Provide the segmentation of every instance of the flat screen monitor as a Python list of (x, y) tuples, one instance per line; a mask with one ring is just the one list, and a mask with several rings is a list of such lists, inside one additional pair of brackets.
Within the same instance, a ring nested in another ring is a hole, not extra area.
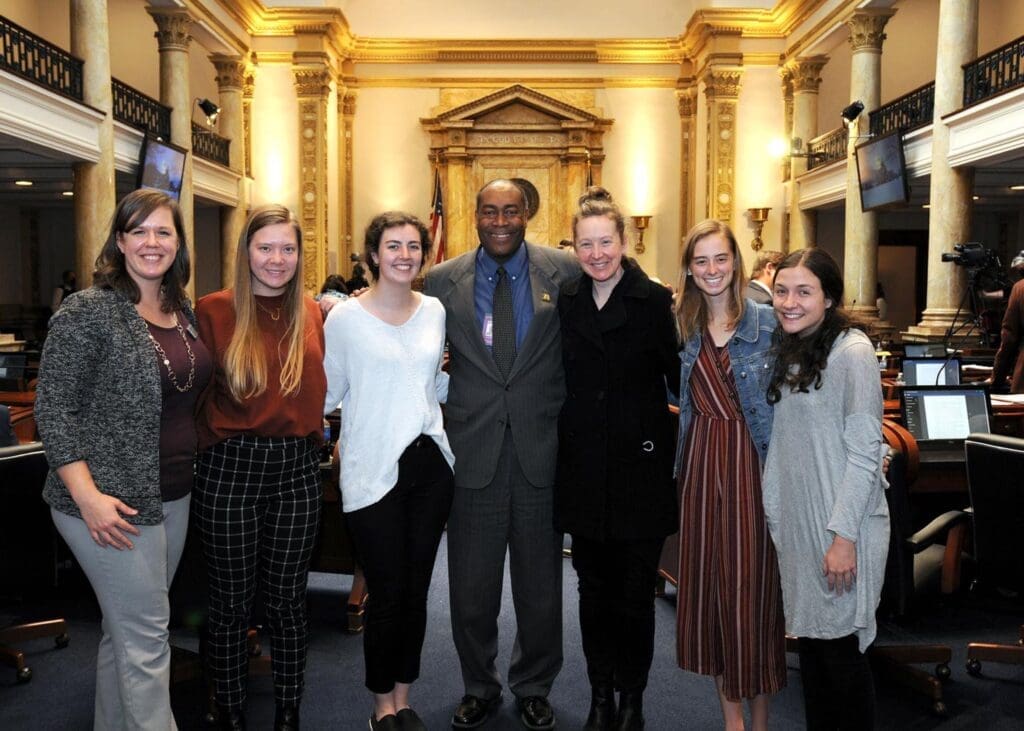
[(962, 445), (962, 441), (971, 433), (990, 433), (990, 398), (985, 386), (955, 386), (908, 386), (901, 390), (901, 409), (904, 426), (912, 433), (922, 449), (932, 446)]
[(137, 187), (156, 189), (166, 193), (177, 200), (180, 194), (187, 151), (181, 148), (151, 137), (146, 137), (143, 142), (138, 169)]
[(874, 138), (856, 147), (855, 152), (859, 182), (862, 210), (866, 211), (909, 203), (909, 185), (905, 163), (901, 133), (898, 130), (885, 135)]
[(904, 358), (902, 362), (902, 370), (906, 386), (935, 386), (956, 385), (960, 384), (961, 366), (959, 358)]

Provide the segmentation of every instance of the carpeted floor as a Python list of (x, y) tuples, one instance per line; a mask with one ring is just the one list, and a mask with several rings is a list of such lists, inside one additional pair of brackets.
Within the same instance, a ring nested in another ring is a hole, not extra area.
[[(1012, 641), (1024, 617), (984, 609), (963, 598), (921, 611), (918, 618), (881, 627), (880, 639), (889, 642), (945, 642), (954, 648), (953, 676), (946, 684), (947, 719), (932, 718), (924, 701), (906, 691), (878, 686), (878, 722), (881, 729), (1024, 729), (1024, 667), (985, 665), (983, 678), (971, 678), (964, 669), (965, 646), (970, 640)], [(61, 613), (70, 620), (72, 641), (67, 649), (55, 650), (50, 640), (39, 640), (25, 647), (35, 676), (28, 685), (15, 685), (12, 672), (0, 667), (0, 729), (41, 731), (91, 729), (95, 652), (99, 636), (98, 613), (88, 592), (49, 601), (41, 615)], [(344, 575), (312, 574), (310, 591), (311, 641), (302, 719), (305, 729), (365, 729), (371, 705), (369, 692), (363, 688), (362, 637), (345, 633), (344, 604), (352, 578)], [(657, 601), (657, 648), (645, 705), (649, 731), (721, 728), (720, 715), (711, 680), (680, 671), (674, 661), (674, 593)], [(451, 635), (447, 605), (446, 548), (442, 541), (430, 601), (430, 623), (423, 656), (422, 677), (413, 690), (414, 705), (430, 729), (449, 729), (451, 713), (463, 690)], [(568, 560), (564, 565), (564, 666), (551, 695), (560, 729), (579, 729), (585, 720), (589, 695), (576, 618), (575, 575)], [(796, 657), (789, 655), (789, 686), (772, 701), (772, 729), (796, 729), (804, 727)], [(250, 683), (248, 710), (251, 730), (258, 731), (272, 727), (273, 693), (269, 677), (253, 677)], [(203, 692), (198, 681), (177, 686), (173, 692), (176, 716), (181, 729), (201, 729)], [(506, 576), (499, 669), (507, 668), (514, 624)], [(501, 710), (486, 728), (495, 731), (522, 729), (508, 693)], [(196, 640), (187, 630), (174, 630), (174, 644), (196, 647)], [(0, 624), (24, 613), (19, 607), (0, 605)]]

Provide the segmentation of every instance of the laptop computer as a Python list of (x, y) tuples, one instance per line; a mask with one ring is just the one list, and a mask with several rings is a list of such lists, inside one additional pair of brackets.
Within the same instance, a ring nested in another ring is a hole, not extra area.
[(934, 386), (957, 385), (961, 383), (961, 363), (959, 358), (915, 358), (907, 357), (902, 360), (902, 369), (905, 384), (909, 386)]
[(945, 357), (947, 354), (945, 345), (941, 343), (907, 343), (903, 346), (906, 357)]
[(987, 387), (979, 385), (948, 385), (944, 386), (907, 386), (901, 390), (901, 409), (903, 424), (915, 436), (922, 462), (964, 462), (964, 440), (970, 433), (991, 433), (991, 405)]

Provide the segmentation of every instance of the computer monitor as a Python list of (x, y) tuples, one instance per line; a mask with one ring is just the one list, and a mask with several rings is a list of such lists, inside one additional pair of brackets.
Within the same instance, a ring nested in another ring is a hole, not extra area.
[(902, 362), (902, 369), (905, 384), (909, 386), (934, 386), (957, 385), (961, 383), (961, 364), (959, 358), (904, 358)]
[(915, 438), (921, 448), (962, 447), (962, 442), (970, 433), (990, 433), (991, 413), (989, 393), (985, 386), (959, 386), (908, 386), (901, 390), (901, 407), (903, 423)]

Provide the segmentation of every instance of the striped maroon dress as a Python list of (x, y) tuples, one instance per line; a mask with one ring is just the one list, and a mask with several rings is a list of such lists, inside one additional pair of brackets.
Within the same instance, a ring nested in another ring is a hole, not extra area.
[(724, 693), (731, 701), (779, 691), (786, 683), (784, 624), (777, 559), (763, 512), (759, 458), (742, 415), (726, 346), (718, 349), (705, 331), (699, 356), (690, 376), (689, 391), (693, 409), (680, 476), (681, 485), (680, 556), (677, 615), (677, 659), (682, 669), (712, 676), (722, 676)]

